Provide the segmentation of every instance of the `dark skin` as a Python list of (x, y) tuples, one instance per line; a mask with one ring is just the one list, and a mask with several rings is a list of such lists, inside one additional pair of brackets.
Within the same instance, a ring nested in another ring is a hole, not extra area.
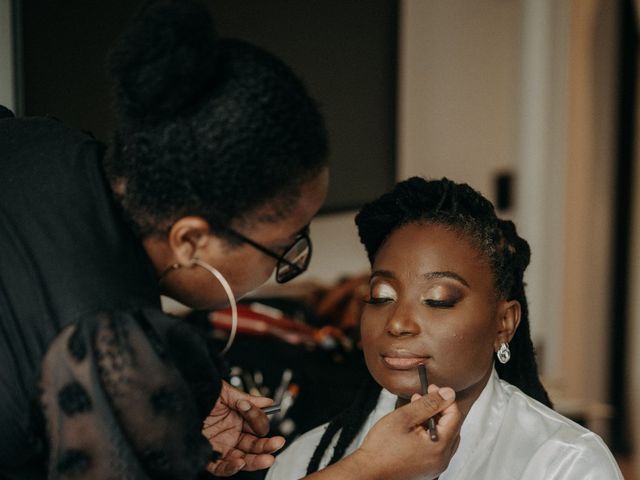
[(371, 373), (379, 384), (406, 401), (415, 393), (421, 391), (416, 367), (418, 363), (425, 363), (431, 383), (449, 386), (456, 391), (456, 400), (462, 414), (466, 415), (486, 384), (492, 372), (494, 354), (503, 342), (509, 342), (520, 320), (520, 306), (518, 302), (501, 299), (496, 292), (494, 276), (487, 259), (471, 241), (459, 232), (435, 224), (408, 224), (393, 232), (378, 251), (373, 265), (370, 283), (370, 299), (363, 313), (361, 327), (363, 348), (367, 365)]
[[(247, 244), (232, 245), (223, 237), (215, 233), (205, 219), (195, 216), (186, 216), (176, 220), (166, 234), (149, 236), (143, 240), (143, 245), (158, 274), (162, 293), (194, 308), (221, 308), (228, 305), (228, 298), (222, 286), (205, 270), (192, 264), (193, 258), (201, 259), (221, 272), (228, 281), (235, 296), (239, 298), (267, 281), (276, 267), (277, 261)], [(203, 433), (209, 440), (214, 450), (222, 454), (220, 458), (207, 466), (208, 471), (218, 476), (230, 476), (241, 470), (252, 471), (267, 468), (274, 462), (273, 453), (284, 445), (284, 437), (261, 438), (269, 432), (269, 419), (259, 408), (273, 404), (271, 399), (245, 394), (223, 381), (220, 396), (204, 422)], [(281, 252), (311, 220), (324, 202), (328, 186), (328, 172), (325, 168), (315, 177), (300, 186), (300, 195), (286, 217), (270, 222), (259, 220), (272, 213), (273, 205), (267, 204), (231, 224), (232, 228), (275, 252)], [(180, 268), (166, 268), (174, 265)]]
[[(433, 473), (432, 479), (446, 466), (457, 444), (461, 418), (454, 400), (454, 391), (444, 388), (445, 397), (433, 386), (429, 395), (415, 397), (413, 403), (392, 413), (380, 422), (357, 451), (327, 469), (312, 475), (315, 480), (341, 478), (376, 480), (393, 478), (400, 480)], [(207, 308), (226, 306), (227, 298), (219, 283), (204, 269), (191, 266), (194, 258), (202, 259), (219, 270), (227, 279), (238, 298), (266, 281), (276, 266), (275, 260), (247, 244), (232, 246), (222, 237), (217, 236), (203, 218), (189, 216), (177, 220), (166, 236), (155, 236), (144, 239), (144, 246), (159, 276), (171, 265), (180, 265), (162, 278), (162, 292), (194, 307)], [(239, 391), (223, 381), (221, 395), (203, 425), (203, 433), (221, 457), (207, 466), (208, 471), (218, 476), (230, 476), (241, 470), (251, 471), (269, 467), (274, 461), (273, 453), (284, 445), (283, 437), (262, 438), (269, 431), (269, 420), (260, 408), (271, 404), (272, 400), (262, 397), (253, 397)], [(275, 222), (262, 222), (258, 220), (270, 212), (270, 206), (266, 205), (242, 221), (234, 222), (232, 228), (275, 252), (281, 252), (310, 221), (322, 204), (327, 190), (328, 172), (324, 169), (318, 176), (301, 186), (300, 196), (287, 217)], [(435, 414), (441, 414), (438, 429), (441, 441), (432, 443), (421, 425)], [(417, 449), (425, 453), (419, 457), (412, 455)], [(387, 448), (390, 441), (396, 449)]]

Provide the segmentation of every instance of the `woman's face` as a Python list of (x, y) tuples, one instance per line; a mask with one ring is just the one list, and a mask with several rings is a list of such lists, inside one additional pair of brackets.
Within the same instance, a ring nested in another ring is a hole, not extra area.
[[(328, 185), (328, 172), (325, 168), (322, 173), (302, 186), (298, 198), (286, 217), (275, 221), (264, 220), (271, 212), (269, 205), (254, 212), (247, 221), (232, 224), (231, 228), (244, 236), (278, 254), (282, 254), (285, 250), (305, 228), (322, 205), (326, 196)], [(246, 243), (232, 245), (224, 238), (208, 233), (206, 242), (198, 250), (196, 256), (221, 272), (230, 285), (235, 297), (239, 298), (266, 282), (274, 272), (278, 261)], [(166, 294), (191, 307), (201, 309), (220, 308), (228, 305), (228, 298), (220, 284), (210, 273), (199, 267), (193, 267), (188, 269), (182, 269), (167, 275), (165, 285)]]
[(434, 224), (408, 224), (393, 232), (378, 251), (373, 265), (370, 283), (370, 303), (365, 306), (361, 322), (361, 332), (365, 359), (369, 370), (377, 382), (393, 393), (405, 398), (421, 391), (416, 365), (423, 362), (427, 369), (429, 383), (452, 387), (457, 393), (458, 400), (470, 397), (477, 398), (491, 373), (494, 349), (498, 341), (502, 301), (497, 301), (492, 273), (487, 260), (472, 244), (456, 231)]

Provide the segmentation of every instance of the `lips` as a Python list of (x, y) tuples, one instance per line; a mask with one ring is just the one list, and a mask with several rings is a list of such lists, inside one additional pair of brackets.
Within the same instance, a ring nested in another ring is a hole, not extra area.
[(418, 364), (425, 363), (428, 357), (419, 355), (406, 351), (394, 351), (392, 352), (386, 352), (381, 354), (381, 361), (389, 368), (395, 370), (406, 370), (415, 369)]

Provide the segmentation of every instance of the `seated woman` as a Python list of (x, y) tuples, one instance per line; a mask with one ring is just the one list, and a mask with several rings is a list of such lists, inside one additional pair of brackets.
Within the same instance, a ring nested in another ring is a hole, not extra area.
[(456, 402), (465, 419), (461, 429), (459, 446), (439, 480), (490, 479), (550, 480), (623, 479), (609, 450), (598, 436), (552, 410), (549, 398), (539, 379), (530, 332), (523, 276), (531, 255), (527, 242), (518, 236), (513, 223), (497, 218), (492, 204), (467, 185), (445, 179), (434, 181), (412, 178), (398, 184), (393, 190), (363, 208), (355, 220), (372, 265), (369, 297), (361, 319), (361, 335), (366, 364), (371, 375), (353, 405), (334, 420), (303, 435), (278, 457), (266, 478), (282, 480), (298, 478), (332, 464), (358, 447), (369, 429), (385, 414), (407, 402), (420, 388), (417, 364), (425, 364), (432, 384), (452, 387), (456, 392)]

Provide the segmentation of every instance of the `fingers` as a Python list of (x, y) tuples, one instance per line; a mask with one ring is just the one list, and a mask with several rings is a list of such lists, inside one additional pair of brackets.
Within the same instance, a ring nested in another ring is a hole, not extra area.
[(278, 436), (266, 438), (258, 438), (252, 435), (244, 434), (241, 438), (237, 445), (238, 449), (249, 454), (254, 454), (273, 453), (283, 447), (285, 443), (284, 437)]
[(463, 417), (458, 407), (457, 403), (453, 403), (445, 408), (442, 412), (440, 418), (438, 419), (437, 426), (438, 432), (448, 436), (449, 435), (455, 436), (458, 435), (463, 421)]
[(224, 381), (222, 383), (222, 389), (221, 396), (224, 396), (227, 404), (231, 405), (235, 405), (241, 400), (245, 400), (260, 408), (272, 405), (273, 404), (273, 400), (267, 397), (250, 395), (237, 389)]
[(212, 474), (218, 476), (231, 476), (241, 470), (248, 471), (254, 471), (268, 468), (275, 462), (275, 457), (270, 454), (281, 448), (284, 444), (284, 437), (274, 437), (267, 439), (257, 439), (254, 437), (253, 442), (251, 439), (244, 441), (249, 443), (248, 446), (245, 442), (244, 449), (239, 443), (239, 449), (235, 449), (229, 452), (225, 457), (214, 462), (210, 462), (207, 466), (207, 471)]
[[(242, 392), (223, 381), (222, 385), (222, 389), (219, 401), (230, 409), (235, 410), (243, 419), (246, 423), (247, 428), (242, 429), (251, 432), (264, 437), (269, 431), (269, 418), (259, 409), (273, 404), (273, 400), (266, 397), (255, 396)], [(210, 420), (205, 420), (205, 427), (212, 423), (215, 423), (215, 418)]]
[(265, 469), (271, 467), (275, 461), (275, 457), (267, 454), (262, 454), (260, 455), (248, 455), (243, 458), (234, 458), (227, 460), (219, 460), (215, 462), (211, 462), (206, 466), (207, 471), (213, 475), (218, 476), (225, 477), (234, 475), (240, 471), (253, 471)]
[[(440, 435), (454, 436), (458, 434), (463, 420), (463, 416), (459, 410), (457, 403), (454, 402), (449, 404), (443, 409), (438, 417), (437, 426)], [(448, 388), (441, 388), (433, 384), (428, 386), (428, 394), (436, 394), (442, 397), (449, 397), (452, 393), (455, 397), (455, 392)], [(419, 394), (414, 394), (411, 399), (412, 402), (420, 400), (422, 398)], [(456, 442), (455, 448), (457, 448), (457, 440)]]
[(269, 432), (270, 424), (269, 419), (265, 413), (256, 405), (244, 399), (241, 399), (236, 404), (236, 410), (245, 421), (252, 432), (259, 436), (264, 436)]
[(275, 456), (267, 454), (253, 455), (250, 454), (245, 457), (246, 464), (243, 470), (248, 471), (253, 471), (265, 469), (271, 467), (275, 461)]
[(435, 415), (442, 412), (448, 407), (454, 403), (455, 397), (455, 392), (449, 387), (440, 388), (436, 391), (432, 391), (423, 396), (416, 395), (412, 396), (412, 401), (407, 405), (400, 408), (395, 412), (401, 412), (405, 417), (408, 429), (422, 424)]
[(221, 459), (214, 462), (211, 462), (207, 465), (206, 470), (213, 475), (218, 476), (225, 477), (230, 476), (235, 474), (241, 470), (246, 466), (246, 461), (241, 457), (235, 458)]

